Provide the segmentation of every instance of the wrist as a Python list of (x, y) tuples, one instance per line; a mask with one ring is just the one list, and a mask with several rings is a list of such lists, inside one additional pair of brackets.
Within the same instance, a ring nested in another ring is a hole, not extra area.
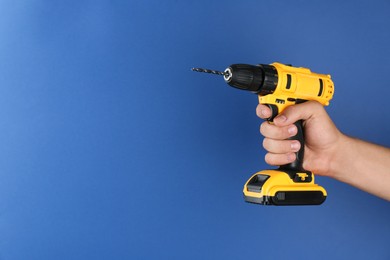
[(350, 179), (352, 171), (346, 170), (354, 164), (356, 156), (352, 155), (353, 152), (356, 151), (356, 146), (355, 148), (356, 141), (355, 139), (344, 134), (340, 133), (335, 150), (331, 159), (330, 158), (329, 176), (336, 179), (340, 181), (346, 182), (346, 180)]

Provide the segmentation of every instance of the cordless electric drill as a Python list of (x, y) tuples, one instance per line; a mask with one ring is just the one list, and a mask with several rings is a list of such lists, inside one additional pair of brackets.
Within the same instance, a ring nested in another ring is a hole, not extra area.
[[(311, 100), (317, 101), (323, 105), (327, 106), (332, 98), (334, 93), (334, 86), (330, 75), (317, 74), (312, 72), (306, 68), (299, 68), (279, 63), (273, 63), (269, 65), (262, 64), (256, 65), (238, 64), (234, 64), (227, 68), (224, 72), (198, 68), (193, 68), (194, 71), (222, 75), (227, 83), (231, 86), (240, 89), (250, 91), (258, 95), (260, 103), (268, 106), (271, 110), (272, 114), (268, 120), (271, 124), (273, 119), (287, 107), (296, 104)], [(245, 201), (252, 203), (267, 205), (317, 205), (321, 204), (325, 201), (327, 194), (324, 188), (314, 183), (314, 176), (312, 172), (304, 170), (302, 166), (304, 154), (304, 133), (301, 119), (295, 123), (298, 130), (297, 135), (291, 138), (300, 142), (301, 146), (300, 150), (296, 154), (296, 160), (292, 163), (280, 166), (278, 169), (260, 171), (251, 176), (245, 184), (243, 190)]]

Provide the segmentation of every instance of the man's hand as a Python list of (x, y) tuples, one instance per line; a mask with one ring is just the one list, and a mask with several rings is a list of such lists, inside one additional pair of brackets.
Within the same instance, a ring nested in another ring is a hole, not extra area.
[[(268, 151), (265, 157), (266, 162), (272, 165), (281, 165), (293, 162), (295, 159), (295, 154), (299, 149), (299, 142), (285, 139), (296, 135), (297, 131), (294, 121), (303, 120), (305, 147), (303, 163), (303, 168), (316, 174), (332, 177), (338, 180), (356, 187), (390, 201), (390, 149), (385, 147), (366, 142), (355, 138), (348, 137), (340, 132), (329, 117), (322, 105), (314, 101), (309, 101), (304, 103), (288, 107), (279, 115), (274, 119), (272, 124), (267, 121), (261, 124), (260, 131), (264, 137), (263, 147)], [(261, 118), (265, 119), (270, 117), (271, 113), (270, 109), (264, 105), (257, 105), (257, 115)]]
[[(261, 124), (260, 131), (264, 137), (263, 146), (268, 152), (265, 157), (265, 161), (271, 165), (282, 165), (290, 163), (296, 159), (295, 153), (301, 148), (300, 143), (296, 140), (285, 140), (297, 134), (297, 129), (294, 122), (302, 119), (305, 139), (305, 150), (303, 163), (303, 167), (307, 170), (323, 175), (331, 176), (330, 165), (337, 152), (339, 142), (343, 135), (337, 129), (320, 103), (313, 101), (309, 101), (304, 103), (288, 107), (270, 123), (266, 121)], [(271, 115), (271, 111), (267, 106), (259, 104), (256, 111), (259, 117), (265, 119)]]

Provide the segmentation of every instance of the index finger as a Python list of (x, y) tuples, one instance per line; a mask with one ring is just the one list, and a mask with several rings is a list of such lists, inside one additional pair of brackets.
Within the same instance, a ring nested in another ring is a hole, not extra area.
[(270, 108), (267, 106), (262, 104), (258, 104), (257, 109), (256, 107), (256, 112), (257, 116), (263, 119), (269, 119), (267, 118), (271, 117), (271, 113), (272, 115)]

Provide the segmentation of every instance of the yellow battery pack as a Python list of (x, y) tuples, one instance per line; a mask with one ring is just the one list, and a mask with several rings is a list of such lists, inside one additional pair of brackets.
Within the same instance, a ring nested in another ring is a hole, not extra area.
[(247, 202), (265, 205), (318, 205), (323, 203), (327, 196), (326, 190), (322, 187), (314, 183), (314, 175), (309, 171), (296, 172), (293, 178), (290, 177), (291, 173), (279, 170), (264, 170), (254, 174), (244, 185), (243, 192), (245, 201)]

